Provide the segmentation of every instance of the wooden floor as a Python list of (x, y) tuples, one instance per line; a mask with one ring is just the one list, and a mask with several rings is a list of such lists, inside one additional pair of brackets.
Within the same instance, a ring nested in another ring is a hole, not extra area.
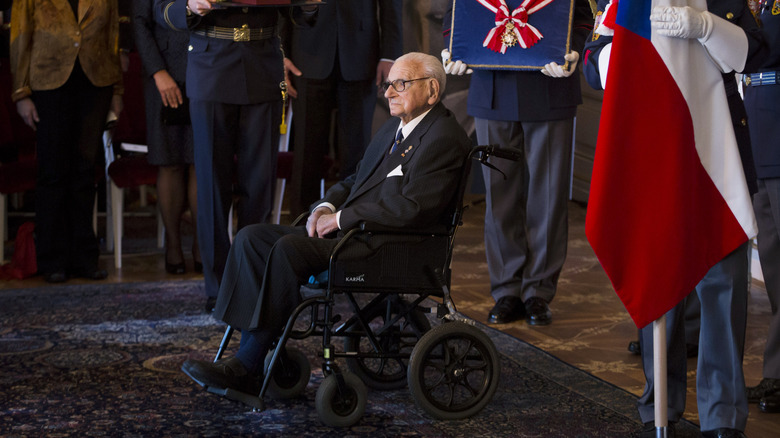
[[(639, 357), (627, 352), (628, 342), (636, 339), (636, 329), (616, 296), (584, 237), (584, 207), (570, 202), (569, 257), (560, 278), (558, 294), (551, 304), (553, 323), (545, 327), (530, 327), (522, 321), (495, 327), (530, 343), (571, 364), (635, 394), (641, 394), (644, 381)], [(458, 310), (483, 323), (494, 302), (489, 295), (482, 232), (483, 204), (475, 197), (473, 207), (467, 211), (464, 222), (458, 234), (453, 266), (453, 294)], [(162, 251), (150, 244), (150, 248), (124, 255), (122, 270), (114, 269), (111, 254), (101, 255), (101, 265), (108, 270), (110, 283), (202, 278), (192, 272), (192, 260), (187, 253), (188, 273), (182, 276), (172, 276), (165, 273)], [(748, 385), (755, 385), (761, 378), (761, 363), (769, 316), (769, 303), (762, 283), (754, 282), (751, 288), (745, 358), (745, 377)], [(760, 412), (755, 405), (751, 405), (746, 435), (755, 438), (780, 437), (780, 414), (765, 414)], [(689, 384), (688, 409), (686, 417), (696, 422), (695, 395), (695, 358), (689, 361)], [(5, 289), (44, 287), (48, 286), (39, 276), (24, 280), (0, 281), (0, 293)], [(72, 284), (87, 280), (71, 280)]]

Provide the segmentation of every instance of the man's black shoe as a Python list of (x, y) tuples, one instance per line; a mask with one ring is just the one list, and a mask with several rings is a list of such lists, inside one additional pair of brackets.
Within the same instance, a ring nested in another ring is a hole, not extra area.
[(67, 276), (65, 270), (58, 270), (53, 272), (45, 273), (43, 275), (44, 280), (49, 283), (62, 283), (67, 281)]
[(217, 299), (218, 298), (209, 296), (206, 301), (204, 309), (205, 313), (208, 314), (212, 313), (214, 309), (216, 304)]
[(527, 323), (531, 325), (549, 325), (551, 322), (551, 312), (546, 301), (538, 297), (532, 297), (524, 302)]
[(743, 432), (736, 429), (726, 428), (720, 428), (715, 430), (709, 431), (702, 431), (702, 437), (707, 438), (747, 438)]
[(780, 412), (780, 392), (776, 392), (772, 394), (762, 398), (759, 402), (759, 408), (762, 412), (767, 413), (776, 413)]
[(746, 396), (749, 403), (758, 403), (763, 398), (774, 394), (780, 392), (780, 379), (768, 378), (763, 378), (758, 385), (746, 388)]
[[(642, 427), (639, 431), (638, 438), (656, 438), (657, 434), (655, 425), (653, 420), (649, 422), (644, 423)], [(675, 422), (670, 422), (667, 423), (666, 433), (667, 431), (667, 438), (675, 438)]]
[(214, 363), (189, 359), (184, 362), (181, 369), (184, 373), (197, 383), (204, 387), (218, 389), (232, 389), (244, 393), (254, 395), (258, 395), (260, 391), (261, 387), (259, 378), (249, 372), (236, 357), (222, 359)]
[(102, 269), (96, 268), (79, 268), (77, 269), (73, 269), (68, 272), (69, 276), (75, 278), (83, 278), (93, 280), (102, 280), (107, 279), (108, 275), (107, 271)]
[(504, 296), (499, 299), (489, 313), (488, 318), (488, 323), (495, 324), (500, 324), (512, 322), (523, 318), (525, 314), (525, 308), (522, 301), (519, 297), (511, 296)]

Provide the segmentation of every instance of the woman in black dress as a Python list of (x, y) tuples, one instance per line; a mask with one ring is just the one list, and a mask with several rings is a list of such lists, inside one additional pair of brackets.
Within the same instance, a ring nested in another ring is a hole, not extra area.
[[(197, 211), (196, 183), (194, 165), (192, 132), (186, 100), (184, 85), (189, 34), (185, 32), (177, 32), (156, 24), (153, 14), (153, 2), (149, 0), (133, 0), (133, 15), (132, 19), (137, 48), (146, 74), (144, 92), (146, 108), (148, 152), (147, 158), (150, 163), (159, 167), (157, 186), (158, 201), (166, 231), (165, 267), (167, 272), (174, 274), (183, 274), (186, 270), (182, 251), (180, 227), (182, 216), (189, 204), (193, 228), (196, 223)], [(202, 272), (202, 267), (196, 237), (192, 250), (195, 271)]]

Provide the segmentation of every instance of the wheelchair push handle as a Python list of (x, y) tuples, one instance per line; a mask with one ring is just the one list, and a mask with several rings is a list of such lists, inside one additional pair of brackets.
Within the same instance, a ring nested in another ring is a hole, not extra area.
[(511, 149), (502, 148), (498, 145), (494, 144), (488, 145), (480, 145), (472, 149), (471, 154), (473, 158), (476, 154), (480, 154), (477, 159), (485, 165), (487, 159), (491, 156), (495, 156), (499, 158), (506, 159), (513, 161), (518, 161), (521, 157), (521, 152)]
[(487, 161), (491, 155), (496, 157), (513, 161), (518, 161), (521, 157), (521, 152), (510, 149), (499, 148), (499, 145), (493, 144), (489, 145), (480, 145), (473, 148), (469, 155), (472, 158), (477, 160), (483, 165), (488, 167), (500, 173), (506, 181), (507, 177), (506, 174), (499, 169), (494, 165)]

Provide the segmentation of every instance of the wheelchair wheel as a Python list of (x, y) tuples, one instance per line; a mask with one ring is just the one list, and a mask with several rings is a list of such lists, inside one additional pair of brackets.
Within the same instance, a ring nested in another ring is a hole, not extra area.
[[(418, 340), (430, 329), (430, 323), (423, 313), (418, 310), (413, 310), (403, 317), (394, 326), (388, 326), (386, 322), (396, 316), (402, 303), (392, 305), (390, 319), (387, 318), (387, 306), (383, 304), (370, 309), (363, 315), (371, 330), (376, 336), (381, 351), (386, 353), (403, 355), (407, 358), (376, 358), (361, 356), (376, 353), (367, 336), (347, 336), (344, 341), (344, 351), (349, 352), (357, 352), (359, 357), (351, 357), (346, 359), (347, 368), (358, 376), (369, 388), (380, 390), (390, 390), (404, 388), (406, 384), (408, 358)], [(364, 328), (356, 324), (346, 329), (348, 333), (362, 332)]]
[(324, 379), (316, 393), (315, 404), (317, 411), (322, 422), (332, 427), (348, 427), (358, 422), (365, 412), (367, 401), (367, 390), (365, 384), (354, 374), (345, 371), (342, 375), (345, 385), (342, 392), (339, 388), (337, 374), (331, 374)]
[(408, 374), (409, 387), (415, 403), (433, 417), (442, 420), (455, 420), (469, 417), (483, 409), (493, 396), (497, 388), (500, 372), (499, 356), (493, 343), (488, 336), (476, 327), (460, 322), (448, 322), (432, 329), (422, 337), (412, 352)]
[[(270, 380), (267, 390), (272, 397), (283, 399), (295, 398), (303, 393), (309, 381), (311, 373), (311, 366), (307, 357), (300, 351), (294, 348), (286, 348), (286, 354), (280, 355), (279, 360), (275, 367), (273, 376)], [(265, 359), (264, 369), (267, 370), (271, 360), (273, 352), (269, 352)]]

